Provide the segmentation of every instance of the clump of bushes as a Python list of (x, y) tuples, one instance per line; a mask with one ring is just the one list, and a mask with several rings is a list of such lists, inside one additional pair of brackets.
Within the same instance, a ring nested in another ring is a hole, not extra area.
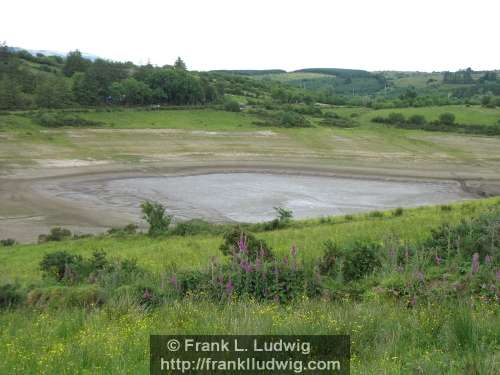
[(5, 239), (0, 240), (0, 245), (6, 247), (12, 246), (16, 244), (16, 243), (15, 239), (9, 238)]
[(488, 256), (495, 258), (499, 258), (500, 240), (500, 212), (491, 212), (472, 219), (463, 219), (460, 223), (452, 225), (447, 223), (440, 226), (439, 228), (431, 230), (431, 235), (424, 244), (424, 248), (443, 259), (448, 259), (451, 257), (458, 257), (468, 261), (476, 252), (482, 259)]
[(241, 110), (240, 106), (238, 102), (234, 100), (226, 100), (224, 104), (224, 109), (225, 111), (234, 112), (240, 112)]
[(50, 128), (69, 126), (74, 127), (78, 127), (101, 126), (105, 124), (102, 122), (90, 120), (85, 119), (77, 115), (57, 112), (39, 112), (32, 118), (35, 122), (44, 127), (52, 127)]
[(139, 275), (143, 274), (143, 271), (138, 267), (135, 259), (129, 259), (119, 260), (112, 262), (108, 260), (105, 252), (101, 251), (95, 251), (90, 258), (84, 258), (79, 255), (71, 254), (65, 251), (58, 251), (45, 255), (40, 263), (40, 268), (46, 278), (52, 279), (60, 283), (73, 284), (84, 282), (95, 283), (99, 283), (104, 286), (114, 285), (114, 287), (129, 282)]
[(279, 114), (278, 119), (280, 125), (284, 127), (291, 128), (306, 127), (310, 127), (312, 126), (309, 120), (308, 120), (303, 116), (295, 112), (291, 111), (286, 111)]
[(423, 115), (413, 115), (407, 119), (405, 117), (402, 113), (390, 113), (388, 117), (378, 116), (371, 118), (373, 122), (385, 124), (400, 128), (413, 129), (419, 129), (431, 131), (458, 132), (470, 134), (500, 135), (500, 128), (483, 124), (461, 124), (456, 122), (456, 119), (454, 113), (444, 113), (440, 115), (438, 120), (428, 122)]
[(298, 260), (296, 247), (292, 247), (290, 255), (280, 259), (265, 257), (264, 253), (256, 253), (254, 258), (250, 250), (250, 246), (243, 237), (232, 254), (230, 264), (221, 263), (215, 260), (211, 264), (207, 271), (198, 271), (181, 273), (173, 276), (171, 280), (174, 292), (181, 295), (196, 293), (208, 296), (213, 299), (224, 301), (237, 297), (248, 296), (258, 300), (269, 300), (277, 302), (288, 302), (300, 295), (316, 296), (322, 293), (322, 287), (320, 275), (311, 267), (307, 267)]
[(342, 117), (333, 112), (329, 112), (329, 113), (325, 115), (323, 119), (320, 123), (320, 125), (325, 126), (331, 127), (348, 128), (356, 127), (358, 125), (352, 118), (348, 118)]
[(382, 265), (379, 259), (379, 255), (381, 251), (381, 247), (379, 244), (371, 242), (357, 242), (348, 252), (342, 264), (342, 273), (345, 281), (350, 281), (357, 280), (372, 273)]
[(49, 234), (43, 234), (39, 235), (38, 240), (39, 243), (41, 243), (53, 241), (61, 241), (69, 239), (73, 236), (70, 230), (65, 228), (59, 227), (55, 227), (51, 229)]
[(323, 275), (328, 275), (336, 278), (339, 277), (346, 282), (355, 281), (360, 279), (372, 273), (376, 270), (381, 267), (380, 254), (382, 249), (380, 244), (372, 242), (355, 242), (352, 246), (345, 248), (341, 248), (331, 241), (324, 242), (324, 253), (319, 263), (319, 269)]

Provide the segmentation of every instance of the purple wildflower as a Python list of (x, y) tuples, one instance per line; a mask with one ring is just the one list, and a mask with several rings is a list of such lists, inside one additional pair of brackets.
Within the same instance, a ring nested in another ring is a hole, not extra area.
[(479, 252), (478, 254), (477, 252), (473, 254), (472, 259), (471, 273), (474, 274), (478, 272), (479, 272), (479, 268), (480, 264), (479, 259)]
[(173, 287), (177, 289), (178, 285), (178, 281), (176, 275), (172, 275), (170, 279), (170, 283)]
[(435, 261), (436, 265), (440, 266), (439, 265), (441, 264), (442, 260), (442, 258), (438, 255), (435, 256)]
[(493, 257), (489, 255), (486, 255), (485, 258), (485, 263), (488, 264), (492, 263), (493, 259)]
[(246, 236), (242, 235), (244, 234), (242, 233), (238, 242), (238, 248), (241, 253), (247, 253), (248, 247)]
[(497, 269), (496, 272), (496, 278), (499, 282), (500, 280), (500, 269)]
[(252, 266), (248, 261), (244, 260), (242, 260), (240, 264), (241, 268), (246, 272), (248, 273), (252, 271)]
[(228, 281), (226, 284), (225, 289), (227, 294), (230, 295), (231, 295), (234, 289), (234, 286), (230, 277)]

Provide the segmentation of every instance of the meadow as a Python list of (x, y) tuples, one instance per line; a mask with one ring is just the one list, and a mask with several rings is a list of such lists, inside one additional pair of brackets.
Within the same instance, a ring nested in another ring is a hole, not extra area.
[[(43, 277), (39, 265), (44, 255), (60, 250), (89, 257), (96, 250), (104, 250), (111, 259), (137, 258), (138, 266), (148, 271), (148, 275), (139, 282), (154, 285), (156, 289), (169, 290), (169, 277), (174, 272), (203, 270), (214, 256), (222, 257), (218, 249), (222, 240), (220, 235), (207, 233), (190, 236), (163, 236), (151, 238), (143, 234), (104, 236), (35, 245), (19, 245), (0, 249), (0, 284), (17, 283), (22, 290), (46, 291), (48, 300), (35, 302), (30, 294), (20, 305), (2, 310), (0, 318), (0, 372), (12, 374), (68, 374), (72, 373), (113, 374), (148, 374), (148, 334), (350, 334), (352, 349), (351, 372), (358, 374), (495, 374), (498, 367), (500, 317), (497, 300), (478, 294), (452, 295), (447, 289), (457, 277), (454, 264), (431, 265), (421, 258), (412, 262), (408, 271), (398, 271), (385, 262), (382, 270), (343, 289), (339, 286), (340, 297), (308, 297), (304, 295), (285, 303), (257, 300), (248, 295), (216, 302), (202, 293), (176, 297), (167, 294), (159, 305), (149, 306), (140, 303), (132, 294), (120, 293), (123, 288), (102, 290), (104, 304), (85, 303), (90, 291), (99, 289), (98, 285), (64, 283), (60, 285), (49, 278)], [(420, 246), (429, 237), (430, 231), (445, 223), (455, 225), (465, 218), (476, 216), (500, 206), (498, 197), (447, 206), (425, 207), (403, 211), (317, 219), (305, 221), (293, 221), (283, 229), (255, 233), (270, 245), (279, 257), (286, 255), (292, 245), (297, 245), (300, 262), (306, 263), (321, 256), (324, 241), (330, 240), (342, 246), (361, 240), (374, 241), (382, 245), (384, 260), (394, 243)], [(409, 296), (393, 294), (392, 289), (408, 277), (410, 281), (419, 268), (426, 276), (415, 301)], [(326, 275), (322, 282), (331, 283)], [(470, 267), (470, 260), (462, 266)]]

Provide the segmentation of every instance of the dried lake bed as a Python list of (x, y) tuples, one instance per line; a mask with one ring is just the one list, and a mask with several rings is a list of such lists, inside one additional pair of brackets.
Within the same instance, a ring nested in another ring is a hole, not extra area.
[(402, 207), (414, 207), (422, 205), (447, 203), (473, 197), (461, 189), (457, 182), (426, 182), (362, 179), (303, 175), (260, 173), (214, 173), (183, 176), (137, 177), (54, 184), (45, 188), (47, 193), (59, 199), (76, 203), (89, 209), (105, 209), (137, 223), (141, 217), (139, 206), (143, 200), (160, 201), (177, 220), (200, 218), (213, 222), (258, 222), (272, 219), (275, 215), (274, 207), (285, 207), (293, 210), (295, 218), (303, 218), (345, 214)]

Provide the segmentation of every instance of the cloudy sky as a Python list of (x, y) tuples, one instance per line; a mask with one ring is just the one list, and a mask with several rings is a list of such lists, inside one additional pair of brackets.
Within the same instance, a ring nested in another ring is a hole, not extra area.
[(279, 68), (290, 70), (309, 67), (357, 68), (371, 70), (455, 70), (468, 67), (478, 70), (500, 68), (499, 27), (500, 1), (496, 0), (271, 0), (143, 0), (139, 1), (91, 0), (14, 0), (5, 0), (1, 6), (0, 39), (9, 45), (32, 49), (66, 51), (77, 49), (114, 60), (130, 60), (136, 63), (151, 63), (161, 65), (173, 62), (177, 56), (183, 57), (190, 69), (202, 70), (217, 69), (256, 69)]

